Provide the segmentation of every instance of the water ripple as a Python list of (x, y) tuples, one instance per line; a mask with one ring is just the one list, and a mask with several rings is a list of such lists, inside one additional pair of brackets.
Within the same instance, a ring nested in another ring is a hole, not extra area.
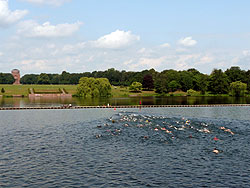
[[(80, 122), (79, 118), (74, 122), (57, 120), (50, 122), (45, 121), (36, 122), (27, 117), (27, 121), (23, 118), (20, 124), (11, 124), (7, 127), (1, 123), (0, 132), (0, 187), (249, 187), (250, 177), (250, 153), (249, 149), (250, 137), (250, 121), (243, 120), (196, 117), (166, 116), (161, 113), (125, 112), (120, 111), (106, 114), (100, 113), (101, 118), (96, 119), (91, 116), (89, 120), (85, 115)], [(217, 154), (212, 152), (215, 147), (221, 152)], [(34, 128), (29, 124), (34, 122)], [(94, 114), (98, 116), (98, 109)], [(72, 116), (67, 113), (67, 117)]]

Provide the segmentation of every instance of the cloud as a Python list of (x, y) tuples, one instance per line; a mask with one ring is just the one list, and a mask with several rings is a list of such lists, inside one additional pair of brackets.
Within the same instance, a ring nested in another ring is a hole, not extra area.
[(59, 6), (65, 3), (65, 2), (69, 2), (72, 0), (21, 0), (23, 1), (35, 4), (45, 4), (50, 5)]
[(250, 56), (250, 50), (245, 50), (241, 53), (245, 56)]
[(142, 48), (136, 52), (140, 53), (138, 54), (141, 54), (145, 52), (146, 50), (146, 48)]
[(155, 69), (159, 68), (166, 59), (166, 58), (164, 55), (163, 57), (155, 58), (139, 58), (136, 63), (133, 64), (134, 61), (135, 63), (135, 60), (129, 60), (124, 62), (123, 64), (128, 66), (130, 68), (128, 69), (137, 70), (149, 69), (153, 68)]
[(41, 25), (36, 22), (32, 20), (27, 20), (29, 21), (24, 21), (20, 23), (19, 22), (18, 30), (17, 32), (22, 35), (28, 37), (40, 37), (44, 38), (59, 37), (64, 37), (72, 35), (74, 32), (78, 31), (80, 27), (82, 24), (81, 22), (77, 22), (72, 24), (66, 23), (56, 25), (52, 25), (48, 22), (46, 22)]
[(5, 27), (14, 23), (18, 21), (25, 16), (28, 12), (27, 10), (17, 10), (13, 11), (9, 10), (8, 4), (8, 0), (0, 0), (0, 27)]
[(182, 45), (187, 47), (196, 45), (197, 43), (197, 41), (193, 40), (191, 36), (190, 37), (182, 38), (177, 42)]
[(170, 46), (170, 44), (169, 43), (165, 43), (161, 45), (160, 46), (160, 47), (165, 48), (169, 48)]
[(134, 43), (140, 40), (140, 36), (134, 35), (129, 31), (125, 32), (127, 31), (116, 30), (116, 31), (109, 34), (101, 37), (97, 40), (93, 42), (94, 46), (100, 48), (116, 49), (123, 48), (129, 46)]

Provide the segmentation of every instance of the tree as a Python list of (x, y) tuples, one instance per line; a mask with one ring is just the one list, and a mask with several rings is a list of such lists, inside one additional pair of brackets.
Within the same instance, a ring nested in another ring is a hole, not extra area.
[(60, 76), (59, 80), (59, 84), (70, 84), (70, 82), (71, 74), (65, 71), (64, 70)]
[(0, 73), (0, 84), (13, 84), (14, 80), (14, 79), (12, 75), (13, 74), (7, 73)]
[(42, 73), (38, 76), (37, 83), (40, 84), (50, 84), (50, 80), (48, 75), (46, 73)]
[(233, 82), (239, 81), (243, 81), (244, 79), (245, 71), (241, 70), (240, 67), (236, 66), (235, 66), (231, 67), (232, 68), (226, 70), (225, 73), (228, 77), (230, 83)]
[(243, 83), (239, 81), (235, 81), (237, 82), (233, 82), (230, 84), (230, 88), (232, 95), (237, 97), (244, 96), (245, 93), (247, 88), (247, 84)]
[[(174, 80), (179, 84), (180, 82), (180, 76), (179, 72), (176, 71), (171, 69), (172, 70), (167, 70), (163, 71), (157, 75), (154, 83), (155, 85), (155, 89), (156, 93), (164, 94), (169, 92), (170, 91), (169, 84), (170, 82)], [(171, 83), (170, 86), (172, 85)]]
[(194, 91), (196, 90), (191, 89), (187, 90), (187, 95), (190, 96), (194, 95), (198, 92)]
[(204, 74), (197, 74), (195, 75), (194, 76), (193, 85), (193, 89), (197, 91), (201, 91), (201, 95), (202, 94), (204, 95), (208, 88), (208, 82), (209, 76)]
[(152, 77), (153, 76), (148, 74), (144, 76), (142, 84), (142, 87), (147, 90), (153, 90), (154, 88), (154, 82)]
[(250, 91), (250, 70), (248, 70), (245, 75), (245, 79), (247, 84), (247, 89), (249, 93)]
[(178, 74), (180, 74), (180, 83), (182, 91), (186, 91), (193, 88), (193, 76), (194, 76), (192, 72), (194, 70), (190, 71), (192, 70), (188, 71), (182, 71)]
[(107, 97), (111, 95), (111, 86), (108, 79), (106, 78), (92, 78), (82, 77), (81, 79), (80, 77), (79, 83), (77, 86), (77, 95), (81, 97)]
[(37, 84), (38, 79), (39, 75), (31, 74), (27, 74), (23, 76), (20, 81), (22, 84)]
[(173, 92), (179, 89), (180, 89), (181, 85), (175, 80), (174, 80), (169, 83), (168, 84), (168, 88), (170, 92)]
[(221, 69), (214, 69), (211, 74), (209, 80), (209, 86), (208, 84), (209, 91), (210, 91), (215, 94), (224, 94), (228, 93), (229, 88), (229, 84), (227, 76)]
[(130, 85), (129, 90), (135, 92), (140, 92), (142, 89), (142, 84), (139, 82), (134, 82)]

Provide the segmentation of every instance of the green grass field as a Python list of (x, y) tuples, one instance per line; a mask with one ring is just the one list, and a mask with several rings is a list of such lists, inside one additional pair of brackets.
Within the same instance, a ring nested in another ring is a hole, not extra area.
[[(77, 85), (10, 85), (0, 84), (0, 95), (7, 96), (11, 96), (15, 95), (27, 97), (29, 93), (29, 88), (34, 88), (35, 92), (40, 93), (59, 93), (59, 89), (63, 89), (64, 88), (68, 94), (72, 94), (72, 95), (76, 94)], [(139, 93), (130, 92), (128, 87), (126, 87), (112, 86), (112, 92), (111, 90), (112, 97), (119, 97), (140, 96), (158, 96), (158, 94), (153, 91), (143, 91)], [(177, 91), (176, 92), (172, 92), (164, 95), (165, 96), (187, 96), (187, 92)], [(200, 93), (198, 92), (191, 96), (229, 96), (228, 94), (218, 95), (207, 93), (204, 95), (200, 95)], [(4, 88), (4, 93), (1, 92), (2, 88)], [(245, 95), (248, 96), (250, 95)]]
[[(62, 90), (63, 88), (70, 94), (75, 94), (77, 86), (75, 85), (6, 85), (0, 84), (0, 95), (11, 96), (15, 95), (19, 95), (28, 96), (29, 92), (29, 88), (34, 88), (35, 91), (40, 92), (44, 91), (45, 92), (58, 92), (60, 87)], [(5, 92), (3, 93), (1, 93), (2, 88), (4, 88)]]
[(143, 91), (138, 93), (132, 92), (129, 91), (129, 87), (122, 87), (116, 86), (112, 86), (112, 90), (111, 93), (113, 97), (122, 97), (137, 96), (154, 96), (157, 94), (153, 91)]
[[(42, 92), (47, 93), (53, 92), (56, 93), (59, 91), (59, 88), (63, 89), (64, 88), (68, 93), (73, 95), (77, 93), (76, 92), (77, 85), (8, 85), (0, 84), (0, 95), (9, 96), (17, 95), (21, 95), (25, 97), (28, 96), (29, 92), (29, 88), (34, 88), (35, 92), (42, 93)], [(156, 92), (152, 91), (142, 91), (141, 93), (137, 93), (129, 92), (129, 91), (128, 87), (124, 87), (122, 88), (118, 86), (112, 86), (112, 90), (111, 92), (113, 97), (120, 97), (139, 96), (154, 96)], [(5, 92), (3, 93), (1, 93), (1, 89), (4, 88)]]

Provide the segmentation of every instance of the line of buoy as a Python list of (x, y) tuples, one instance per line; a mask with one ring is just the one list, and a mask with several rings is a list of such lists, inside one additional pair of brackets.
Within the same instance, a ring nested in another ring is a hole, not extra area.
[(240, 106), (250, 106), (250, 104), (212, 104), (210, 105), (132, 105), (114, 106), (75, 106), (62, 106), (44, 107), (0, 107), (0, 110), (26, 110), (49, 109), (81, 109), (98, 108), (111, 108), (115, 109), (120, 108), (181, 108), (200, 107), (221, 107)]

